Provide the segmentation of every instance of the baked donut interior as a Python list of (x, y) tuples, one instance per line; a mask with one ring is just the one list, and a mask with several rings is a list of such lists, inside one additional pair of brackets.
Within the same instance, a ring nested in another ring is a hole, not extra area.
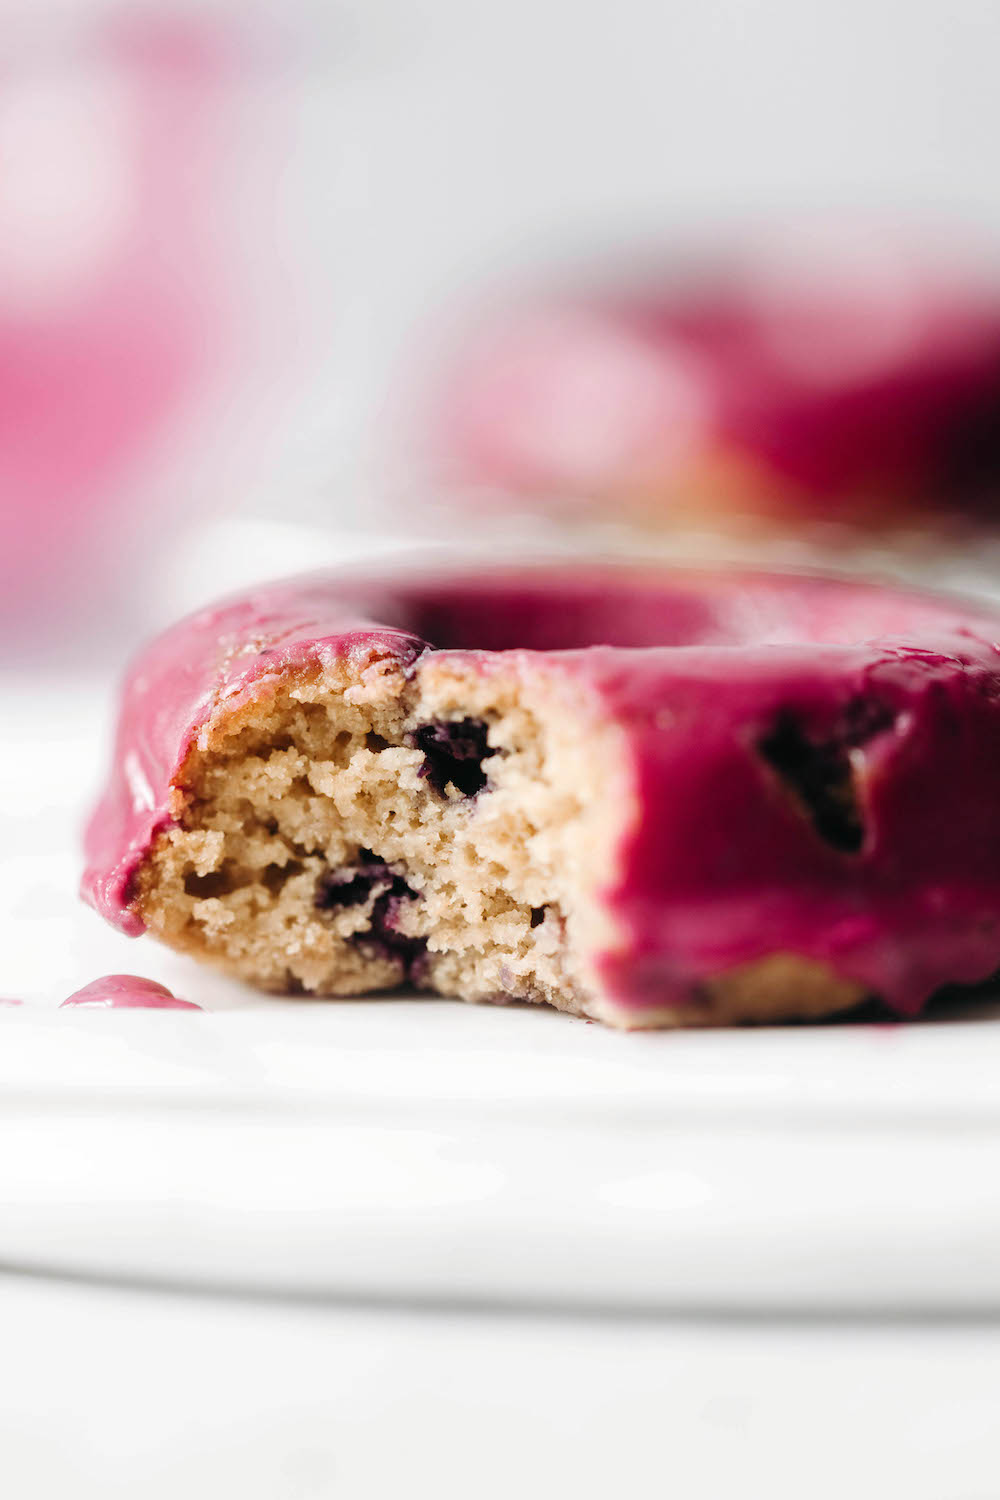
[(410, 675), (375, 650), (360, 667), (340, 661), (310, 673), (285, 677), (241, 713), (222, 719), (190, 754), (182, 776), (185, 803), (177, 824), (161, 832), (138, 878), (138, 901), (146, 924), (169, 942), (270, 989), (348, 995), (412, 984), (468, 999), (545, 1001), (566, 1009), (583, 1009), (589, 986), (575, 956), (588, 945), (573, 941), (574, 929), (588, 928), (591, 940), (602, 919), (593, 899), (618, 820), (608, 803), (608, 767), (614, 765), (613, 728), (574, 718), (573, 705), (552, 700), (551, 686), (503, 659), (488, 672), (445, 653), (430, 653)]

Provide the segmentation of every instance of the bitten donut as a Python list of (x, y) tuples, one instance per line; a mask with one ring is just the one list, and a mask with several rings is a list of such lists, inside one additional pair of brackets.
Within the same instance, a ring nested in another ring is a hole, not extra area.
[(876, 996), (900, 1015), (913, 1015), (939, 986), (983, 981), (1000, 963), (1000, 614), (941, 597), (793, 573), (543, 568), (469, 576), (363, 581), (318, 575), (258, 589), (178, 623), (139, 656), (126, 685), (110, 782), (88, 830), (84, 896), (126, 934), (144, 931), (267, 990), (350, 996), (408, 984), (464, 1000), (541, 1002), (627, 1028), (819, 1017)]
[(902, 253), (884, 256), (866, 274), (838, 265), (824, 275), (782, 274), (756, 258), (702, 273), (530, 299), (504, 308), (467, 337), (440, 380), (426, 441), (437, 473), (464, 494), (502, 490), (569, 512), (631, 516), (654, 526), (839, 523), (862, 528), (997, 523), (1000, 518), (1000, 287), (938, 266), (915, 265)]

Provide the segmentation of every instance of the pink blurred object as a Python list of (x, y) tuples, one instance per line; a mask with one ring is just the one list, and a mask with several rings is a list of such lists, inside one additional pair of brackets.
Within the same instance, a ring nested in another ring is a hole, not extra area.
[(697, 274), (621, 279), (595, 291), (536, 297), (483, 320), (447, 369), (429, 428), (439, 475), (467, 486), (511, 491), (570, 507), (627, 509), (659, 524), (738, 515), (879, 525), (889, 516), (963, 515), (1000, 519), (1000, 284), (962, 258), (920, 252), (894, 235), (866, 233), (803, 246), (793, 237)]
[(230, 160), (224, 117), (239, 73), (239, 38), (230, 22), (160, 9), (140, 14), (124, 6), (91, 23), (82, 52), (0, 66), (0, 401), (0, 616), (9, 634), (47, 628), (87, 608), (77, 630), (114, 611), (128, 585), (122, 566), (122, 536), (170, 522), (170, 517), (135, 514), (150, 505), (147, 484), (158, 450), (232, 356), (234, 314), (227, 285), (226, 244)]
[(136, 976), (118, 974), (103, 976), (75, 992), (62, 1002), (60, 1007), (179, 1009), (202, 1010), (200, 1006), (175, 996), (165, 987), (153, 981)]

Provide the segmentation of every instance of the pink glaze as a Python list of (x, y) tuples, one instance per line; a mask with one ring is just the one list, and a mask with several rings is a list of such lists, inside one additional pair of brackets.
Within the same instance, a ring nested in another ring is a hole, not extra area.
[[(88, 830), (83, 896), (126, 934), (144, 930), (131, 901), (131, 881), (152, 839), (178, 808), (178, 775), (188, 749), (215, 712), (267, 692), (278, 673), (314, 662), (388, 654), (408, 667), (425, 651), (444, 648), (488, 673), (506, 651), (505, 666), (555, 675), (621, 726), (635, 814), (607, 876), (606, 903), (621, 940), (595, 958), (610, 1003), (627, 1012), (684, 1002), (700, 979), (779, 950), (818, 960), (910, 1015), (943, 984), (978, 982), (1000, 964), (1000, 613), (947, 598), (795, 574), (602, 569), (588, 572), (541, 570), (453, 579), (366, 583), (316, 575), (256, 590), (177, 624), (140, 655), (126, 686), (111, 778)], [(864, 829), (857, 848), (833, 847), (761, 749), (784, 723), (813, 745), (833, 743), (849, 724), (867, 724), (848, 751)]]
[(760, 265), (738, 263), (710, 276), (511, 306), (471, 337), (445, 378), (430, 437), (444, 471), (467, 484), (582, 501), (621, 496), (688, 517), (693, 508), (770, 513), (806, 512), (826, 518), (878, 523), (888, 510), (955, 510), (995, 516), (1000, 508), (1000, 289), (939, 268), (915, 267), (902, 253), (874, 279), (834, 276), (808, 285), (760, 276)]
[(167, 988), (153, 981), (132, 975), (117, 974), (104, 976), (93, 981), (64, 1000), (59, 1007), (179, 1009), (201, 1010), (200, 1006), (177, 997)]

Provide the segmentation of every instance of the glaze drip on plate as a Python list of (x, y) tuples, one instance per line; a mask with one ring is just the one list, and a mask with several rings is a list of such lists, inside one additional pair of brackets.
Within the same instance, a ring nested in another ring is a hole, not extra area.
[(60, 1008), (70, 1007), (140, 1009), (174, 1009), (201, 1010), (200, 1006), (177, 997), (168, 989), (156, 982), (137, 976), (125, 974), (104, 975), (72, 994), (62, 1002)]

